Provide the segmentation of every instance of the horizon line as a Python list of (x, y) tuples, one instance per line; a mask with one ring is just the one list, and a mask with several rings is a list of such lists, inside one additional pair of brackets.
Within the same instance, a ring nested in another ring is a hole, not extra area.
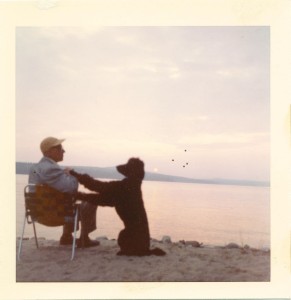
[[(153, 176), (162, 176), (171, 177), (182, 180), (187, 180), (186, 184), (187, 183), (191, 183), (212, 184), (223, 184), (228, 185), (226, 184), (237, 185), (242, 185), (244, 182), (244, 185), (252, 186), (256, 185), (257, 186), (269, 186), (270, 188), (270, 180), (264, 180), (242, 179), (231, 179), (215, 177), (216, 178), (194, 178), (176, 175), (172, 175), (155, 172), (145, 171), (145, 175), (147, 174)], [(79, 165), (75, 165), (71, 167), (82, 168), (90, 168), (111, 169), (109, 168), (115, 169), (115, 167), (114, 166), (104, 167), (93, 166)], [(30, 164), (34, 164), (37, 162), (30, 162), (16, 161), (16, 163)], [(150, 177), (144, 180), (146, 180), (150, 181)], [(155, 181), (166, 181), (164, 180), (158, 180), (158, 179)], [(17, 171), (16, 169), (16, 175), (17, 173), (18, 175)], [(62, 166), (66, 166), (65, 164)]]

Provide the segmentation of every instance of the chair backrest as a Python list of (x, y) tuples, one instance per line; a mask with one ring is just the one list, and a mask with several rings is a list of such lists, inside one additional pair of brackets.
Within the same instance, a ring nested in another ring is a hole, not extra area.
[(61, 226), (65, 223), (74, 221), (74, 216), (76, 208), (74, 198), (71, 194), (60, 192), (46, 185), (36, 185), (34, 191), (35, 192), (29, 192), (28, 185), (25, 189), (25, 205), (27, 218), (28, 222), (30, 216), (31, 220), (37, 222), (46, 226)]

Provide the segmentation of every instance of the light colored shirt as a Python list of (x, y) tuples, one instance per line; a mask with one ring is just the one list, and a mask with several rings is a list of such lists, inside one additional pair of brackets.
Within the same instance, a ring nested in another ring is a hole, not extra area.
[[(65, 173), (64, 171), (56, 162), (49, 158), (44, 156), (37, 164), (33, 165), (30, 171), (29, 176), (29, 184), (45, 184), (59, 191), (69, 193), (75, 193), (78, 188), (78, 182), (76, 178), (72, 176)], [(30, 191), (34, 191), (31, 188)]]

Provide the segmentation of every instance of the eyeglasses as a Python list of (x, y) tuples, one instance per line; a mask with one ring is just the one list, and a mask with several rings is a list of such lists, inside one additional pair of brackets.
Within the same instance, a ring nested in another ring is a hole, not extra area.
[(50, 149), (55, 149), (59, 151), (60, 151), (64, 150), (62, 146), (63, 145), (58, 145), (53, 147)]

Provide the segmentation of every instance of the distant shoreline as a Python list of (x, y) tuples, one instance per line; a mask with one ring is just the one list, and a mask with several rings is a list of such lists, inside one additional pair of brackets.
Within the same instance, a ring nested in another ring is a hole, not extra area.
[[(203, 184), (228, 185), (244, 186), (265, 187), (270, 187), (270, 182), (264, 181), (242, 180), (220, 179), (221, 178), (209, 179), (196, 179), (178, 176), (169, 175), (149, 172), (146, 172), (144, 180), (149, 181), (174, 182), (186, 183)], [(114, 179), (118, 180), (124, 177), (118, 173), (114, 167), (99, 167), (77, 166), (70, 166), (77, 171), (83, 173), (87, 173), (96, 178), (107, 178)], [(31, 167), (34, 163), (26, 162), (16, 162), (16, 174), (23, 175), (28, 175)]]

